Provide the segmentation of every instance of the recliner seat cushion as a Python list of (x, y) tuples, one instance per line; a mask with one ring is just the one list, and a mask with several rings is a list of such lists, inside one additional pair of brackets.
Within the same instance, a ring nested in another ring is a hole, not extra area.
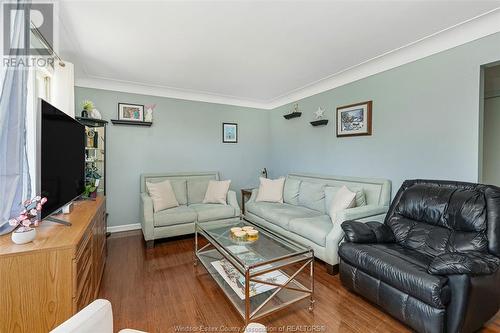
[(154, 213), (153, 218), (155, 227), (168, 226), (172, 225), (190, 223), (195, 222), (197, 218), (197, 214), (195, 210), (187, 206), (181, 206), (164, 210)]
[(450, 299), (449, 287), (446, 284), (448, 279), (444, 276), (434, 275), (428, 274), (427, 268), (433, 258), (413, 250), (404, 248), (397, 244), (376, 244), (342, 243), (339, 249), (339, 254), (343, 260), (358, 268), (368, 274), (436, 308), (444, 308)]
[(317, 217), (292, 219), (289, 223), (288, 230), (309, 240), (320, 246), (325, 247), (326, 241), (326, 237), (333, 227), (330, 217), (327, 215), (322, 215)]
[(193, 204), (188, 207), (192, 209), (197, 213), (197, 221), (202, 222), (216, 220), (234, 217), (237, 216), (235, 210), (232, 206), (228, 205), (218, 204)]
[(293, 219), (320, 216), (324, 214), (304, 207), (287, 204), (263, 202), (251, 202), (246, 205), (246, 210), (251, 213), (269, 222), (277, 225), (287, 230), (289, 227), (289, 222)]

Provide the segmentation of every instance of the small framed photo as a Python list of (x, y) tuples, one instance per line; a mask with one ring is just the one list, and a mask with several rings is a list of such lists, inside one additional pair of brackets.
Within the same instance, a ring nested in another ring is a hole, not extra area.
[(144, 105), (130, 104), (122, 103), (118, 103), (118, 119), (121, 120), (133, 121), (142, 122), (144, 121)]
[(237, 143), (238, 141), (238, 130), (237, 126), (239, 126), (235, 123), (223, 123), (223, 143)]
[(361, 136), (372, 135), (372, 101), (365, 102), (339, 107), (337, 108), (336, 123), (336, 136), (338, 137)]

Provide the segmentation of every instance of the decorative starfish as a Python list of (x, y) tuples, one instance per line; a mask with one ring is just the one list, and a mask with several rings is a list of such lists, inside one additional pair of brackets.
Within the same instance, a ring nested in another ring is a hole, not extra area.
[(325, 116), (324, 115), (325, 110), (323, 108), (319, 107), (318, 107), (317, 111), (314, 112), (316, 119), (319, 119)]

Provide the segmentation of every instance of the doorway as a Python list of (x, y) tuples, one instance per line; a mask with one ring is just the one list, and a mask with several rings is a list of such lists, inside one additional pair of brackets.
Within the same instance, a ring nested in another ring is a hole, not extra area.
[(500, 64), (493, 65), (485, 66), (483, 77), (484, 81), (483, 94), (483, 120), (482, 143), (483, 141), (481, 183), (490, 184), (500, 186)]

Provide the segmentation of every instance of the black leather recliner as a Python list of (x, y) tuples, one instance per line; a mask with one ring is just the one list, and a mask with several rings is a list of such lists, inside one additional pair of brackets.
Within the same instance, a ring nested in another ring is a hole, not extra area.
[(340, 278), (344, 286), (382, 307), (386, 311), (418, 332), (472, 332), (477, 330), (499, 310), (500, 302), (500, 188), (493, 186), (447, 181), (409, 180), (404, 182), (393, 201), (383, 224), (376, 222), (365, 223), (348, 221), (341, 224), (346, 236), (339, 249), (340, 263)]

